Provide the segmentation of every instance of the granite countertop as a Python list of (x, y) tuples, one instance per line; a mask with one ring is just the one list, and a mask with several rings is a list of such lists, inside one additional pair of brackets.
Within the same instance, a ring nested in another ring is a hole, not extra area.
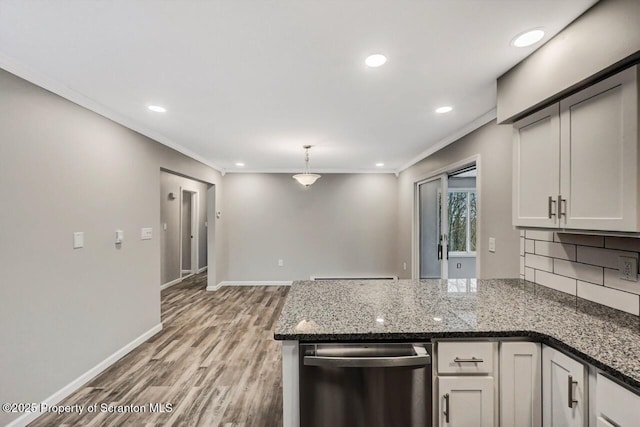
[(276, 340), (321, 341), (370, 341), (425, 340), (433, 338), (476, 337), (527, 337), (568, 351), (633, 387), (640, 388), (640, 318), (635, 316), (519, 279), (476, 280), (472, 279), (451, 279), (447, 280), (380, 280), (302, 281), (294, 282), (287, 297), (274, 334)]

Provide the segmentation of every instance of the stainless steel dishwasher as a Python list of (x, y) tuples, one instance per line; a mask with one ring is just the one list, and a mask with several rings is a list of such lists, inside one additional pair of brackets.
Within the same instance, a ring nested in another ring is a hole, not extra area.
[(344, 344), (300, 344), (300, 427), (432, 427), (432, 388), (431, 343)]

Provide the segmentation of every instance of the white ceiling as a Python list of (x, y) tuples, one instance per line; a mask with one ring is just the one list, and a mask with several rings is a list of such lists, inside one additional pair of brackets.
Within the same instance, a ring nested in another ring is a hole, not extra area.
[[(540, 46), (518, 49), (510, 46), (511, 38), (525, 30), (543, 26), (547, 34), (542, 44), (592, 5), (597, 0), (254, 0), (200, 1), (122, 0), (100, 1), (62, 0), (0, 0), (0, 66), (229, 173), (238, 170), (234, 163), (244, 161), (247, 171), (297, 171), (303, 167), (303, 144), (312, 144), (311, 167), (314, 171), (379, 171), (374, 163), (384, 161), (386, 171), (398, 171), (426, 153), (490, 119), (495, 105), (495, 79)], [(378, 69), (366, 68), (364, 58), (373, 52), (387, 55), (388, 63)], [(149, 103), (165, 106), (169, 111), (163, 115), (146, 110)], [(454, 105), (454, 112), (443, 115), (433, 113), (439, 105)]]

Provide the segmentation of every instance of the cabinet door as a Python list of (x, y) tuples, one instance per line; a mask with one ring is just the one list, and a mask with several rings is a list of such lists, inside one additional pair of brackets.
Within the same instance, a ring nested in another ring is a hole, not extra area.
[(604, 425), (615, 425), (624, 427), (640, 425), (640, 395), (635, 394), (610, 380), (599, 373), (597, 377), (596, 407), (597, 415), (599, 416), (598, 421), (603, 420), (609, 420), (613, 423)]
[(439, 393), (439, 426), (444, 427), (494, 427), (494, 381), (493, 377), (438, 377)]
[(637, 65), (565, 99), (560, 102), (561, 124), (561, 173), (562, 215), (560, 220), (562, 228), (622, 231), (638, 231), (637, 207), (638, 203), (638, 110)]
[(542, 423), (541, 390), (542, 375), (541, 366), (541, 344), (530, 342), (505, 342), (501, 344), (500, 355), (500, 425), (505, 426), (532, 427), (540, 427)]
[(543, 374), (543, 427), (582, 427), (587, 425), (588, 420), (587, 407), (586, 370), (583, 364), (550, 347), (543, 346), (543, 362), (542, 366)]
[(514, 124), (513, 153), (513, 225), (518, 226), (549, 227), (558, 227), (557, 211), (556, 203), (560, 190), (560, 134), (559, 105), (555, 104)]

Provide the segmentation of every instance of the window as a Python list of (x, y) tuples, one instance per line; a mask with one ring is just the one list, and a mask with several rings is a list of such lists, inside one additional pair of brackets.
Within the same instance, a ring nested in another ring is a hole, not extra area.
[(459, 255), (475, 255), (476, 249), (476, 228), (477, 206), (477, 195), (475, 190), (454, 189), (449, 191), (448, 198), (449, 239), (449, 253), (454, 256)]

